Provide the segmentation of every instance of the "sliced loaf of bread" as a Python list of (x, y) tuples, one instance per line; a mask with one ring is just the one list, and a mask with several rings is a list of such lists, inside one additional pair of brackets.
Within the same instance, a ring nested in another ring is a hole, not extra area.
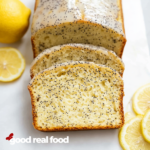
[(31, 78), (32, 78), (39, 72), (52, 66), (56, 64), (72, 61), (82, 61), (93, 62), (97, 64), (100, 64), (108, 66), (113, 69), (114, 69), (119, 72), (122, 77), (124, 70), (124, 65), (122, 61), (113, 51), (107, 50), (104, 48), (86, 44), (65, 44), (67, 45), (56, 46), (46, 50), (40, 54), (38, 55), (40, 56), (36, 57), (31, 66), (30, 72), (31, 74)]
[(32, 23), (32, 34), (31, 41), (32, 41), (34, 57), (37, 57), (39, 53), (48, 48), (59, 45), (70, 43), (79, 43), (90, 44), (98, 46), (101, 46), (114, 51), (121, 58), (126, 41), (124, 26), (122, 6), (122, 0), (63, 0), (36, 0), (35, 5), (35, 10)]
[(101, 129), (111, 129), (118, 128), (122, 127), (124, 123), (123, 102), (124, 91), (123, 90), (123, 81), (119, 73), (112, 69), (108, 67), (89, 62), (75, 61), (77, 62), (72, 62), (59, 64), (51, 67), (37, 74), (31, 81), (28, 87), (31, 97), (32, 106), (33, 122), (35, 129), (42, 131), (49, 131), (72, 130), (78, 130)]

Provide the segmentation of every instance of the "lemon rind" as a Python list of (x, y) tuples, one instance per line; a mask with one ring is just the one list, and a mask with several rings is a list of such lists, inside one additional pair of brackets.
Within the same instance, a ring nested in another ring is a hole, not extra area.
[(150, 87), (150, 83), (148, 84), (147, 84), (139, 88), (135, 93), (132, 99), (133, 102), (132, 105), (134, 112), (138, 115), (144, 115), (144, 113), (145, 112), (141, 111), (141, 108), (140, 110), (137, 103), (138, 99), (137, 98), (140, 92), (141, 93), (143, 90), (144, 89), (147, 87)]
[(148, 119), (148, 118), (150, 115), (150, 109), (148, 110), (147, 111), (144, 116), (141, 123), (142, 133), (143, 136), (145, 140), (149, 143), (150, 143), (150, 135), (147, 134), (147, 130), (146, 123)]
[(14, 51), (15, 51), (19, 58), (20, 58), (21, 62), (21, 67), (19, 69), (18, 73), (14, 75), (10, 76), (12, 77), (6, 78), (0, 77), (0, 82), (10, 82), (15, 80), (19, 78), (23, 73), (25, 69), (25, 60), (22, 54), (17, 50), (13, 48), (9, 47), (3, 47), (1, 48), (0, 49), (0, 50), (3, 49), (7, 51), (11, 51), (9, 50)]
[(130, 148), (128, 144), (126, 142), (124, 136), (125, 138), (127, 128), (134, 122), (137, 120), (142, 120), (142, 116), (140, 115), (137, 116), (128, 121), (127, 122), (121, 129), (120, 133), (119, 134), (119, 140), (121, 147), (125, 150), (130, 150)]

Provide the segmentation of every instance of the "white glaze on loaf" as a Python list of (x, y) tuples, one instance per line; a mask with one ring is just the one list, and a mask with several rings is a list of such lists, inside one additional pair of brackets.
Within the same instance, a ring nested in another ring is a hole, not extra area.
[(93, 0), (95, 1), (89, 0), (36, 0), (35, 8), (35, 12), (33, 17), (32, 26), (32, 35), (31, 39), (33, 47), (34, 57), (37, 57), (39, 53), (40, 53), (46, 49), (55, 46), (64, 44), (73, 43), (91, 44), (96, 46), (100, 46), (113, 51), (120, 57), (122, 57), (123, 51), (126, 41), (124, 33), (124, 27), (122, 11), (121, 0)]
[(88, 21), (93, 22), (91, 23), (101, 24), (102, 26), (110, 28), (123, 35), (124, 35), (121, 22), (117, 21), (118, 15), (118, 11), (120, 11), (120, 9), (118, 5), (118, 0), (68, 0), (39, 0), (39, 4), (35, 12), (33, 17), (32, 30), (32, 35), (33, 35), (39, 30), (46, 27), (50, 26), (57, 25), (67, 22), (74, 22), (79, 20)]
[(124, 64), (120, 58), (112, 51), (106, 49), (102, 47), (95, 46), (87, 44), (65, 44), (63, 45), (55, 46), (44, 51), (37, 56), (34, 60), (31, 66), (30, 72), (31, 74), (31, 78), (32, 78), (39, 72), (52, 66), (56, 64), (58, 64), (71, 61), (82, 61), (93, 62), (97, 64), (100, 64), (108, 66), (113, 69), (114, 69), (119, 72), (122, 77), (124, 70)]

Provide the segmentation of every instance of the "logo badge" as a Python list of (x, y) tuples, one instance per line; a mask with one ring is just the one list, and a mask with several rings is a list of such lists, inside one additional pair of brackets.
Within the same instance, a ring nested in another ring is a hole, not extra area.
[(12, 132), (7, 138), (6, 136), (6, 140), (8, 140), (8, 141), (12, 139), (14, 135)]

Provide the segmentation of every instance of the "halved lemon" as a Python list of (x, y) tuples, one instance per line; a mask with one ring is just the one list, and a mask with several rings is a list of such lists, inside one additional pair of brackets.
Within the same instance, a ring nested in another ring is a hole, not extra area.
[(0, 48), (0, 81), (3, 82), (9, 82), (14, 80), (20, 77), (22, 74), (25, 68), (25, 60), (22, 55), (17, 49), (8, 47), (3, 47), (5, 48)]
[(144, 115), (147, 110), (150, 109), (150, 84), (146, 84), (148, 85), (145, 85), (138, 89), (135, 93), (132, 100), (133, 100), (132, 103), (133, 109), (136, 114), (139, 114)]
[(120, 132), (119, 133), (119, 140), (120, 144), (124, 150), (150, 150), (150, 143), (146, 142), (143, 137), (142, 134), (141, 127), (141, 123), (143, 116), (139, 116), (141, 115), (137, 116), (130, 120), (122, 127)]
[(145, 140), (150, 143), (150, 108), (145, 114), (142, 120), (141, 126), (142, 130), (142, 133)]

